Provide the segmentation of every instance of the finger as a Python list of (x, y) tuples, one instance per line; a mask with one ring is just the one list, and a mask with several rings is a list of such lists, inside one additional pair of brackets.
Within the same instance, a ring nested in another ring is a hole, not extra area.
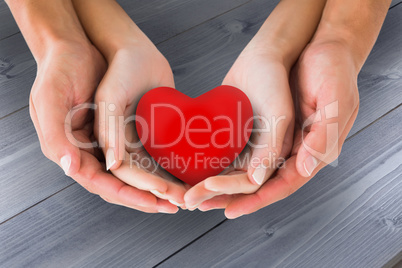
[(196, 209), (202, 202), (208, 199), (212, 198), (217, 195), (219, 195), (219, 193), (207, 190), (204, 185), (205, 181), (202, 181), (188, 190), (184, 196), (185, 205), (187, 209), (192, 210)]
[[(137, 205), (131, 206), (130, 207), (130, 208), (141, 211), (147, 213), (159, 213), (174, 214), (178, 212), (178, 207), (173, 205), (167, 201), (166, 200), (158, 199), (156, 205), (157, 206), (147, 207), (142, 207)], [(127, 205), (117, 202), (119, 201), (112, 200), (106, 197), (100, 196), (102, 199), (108, 203), (121, 206), (128, 207)]]
[[(132, 206), (128, 208), (130, 208), (147, 213), (159, 213), (159, 211), (154, 207), (144, 207), (136, 206)], [(101, 196), (100, 196), (103, 200), (110, 204), (126, 207), (129, 207), (126, 205), (122, 204), (115, 201), (111, 200), (108, 198)]]
[[(274, 177), (265, 182), (263, 186), (255, 193), (250, 195), (243, 195), (236, 198), (226, 207), (225, 214), (226, 218), (232, 219), (254, 212), (262, 208), (289, 196), (298, 187), (300, 187), (310, 179), (308, 178), (302, 177), (297, 173), (295, 164), (296, 162), (296, 156), (293, 156), (286, 161), (284, 169), (280, 169)], [(293, 181), (293, 184), (289, 183)]]
[(198, 207), (203, 203), (218, 196), (227, 195), (231, 195), (239, 193), (254, 193), (260, 187), (259, 185), (251, 184), (248, 178), (247, 173), (238, 173), (240, 174), (228, 175), (224, 175), (211, 177), (203, 181), (196, 185), (192, 188), (185, 194), (184, 199), (186, 203), (186, 207), (192, 210)]
[(73, 176), (80, 168), (80, 151), (77, 145), (78, 141), (76, 141), (72, 133), (70, 110), (64, 105), (67, 101), (61, 97), (57, 91), (53, 90), (48, 91), (42, 90), (32, 90), (36, 93), (30, 96), (30, 114), (39, 138), (42, 150), (46, 157), (59, 165), (64, 171), (66, 175)]
[[(253, 150), (249, 164), (248, 171), (248, 175), (251, 183), (258, 185), (262, 185), (276, 169), (276, 166), (281, 156), (288, 154), (291, 146), (284, 146), (285, 138), (293, 133), (294, 111), (293, 103), (289, 85), (289, 81), (287, 73), (283, 66), (278, 66), (277, 68), (265, 70), (269, 74), (271, 78), (264, 78), (261, 84), (253, 89), (253, 96), (251, 96), (255, 113), (254, 128), (251, 142), (249, 143)], [(261, 76), (255, 76), (255, 81), (261, 80)], [(268, 90), (270, 88), (276, 88), (276, 91)], [(287, 148), (287, 151), (282, 150)]]
[(123, 123), (125, 116), (125, 112), (127, 105), (127, 97), (124, 89), (118, 88), (112, 83), (111, 72), (107, 72), (99, 87), (95, 96), (95, 103), (97, 104), (97, 108), (95, 112), (95, 126), (94, 128), (96, 136), (105, 156), (107, 170), (115, 170), (120, 166), (125, 156), (125, 128)]
[[(239, 217), (243, 215), (252, 213), (263, 207), (267, 206), (285, 198), (292, 194), (310, 180), (321, 169), (327, 165), (322, 161), (310, 176), (308, 177), (301, 176), (297, 170), (296, 163), (297, 156), (295, 155), (286, 161), (284, 165), (280, 168), (275, 176), (267, 181), (255, 194), (249, 195), (240, 195), (232, 200), (227, 206), (225, 212), (226, 217), (231, 219)], [(341, 135), (339, 143), (339, 148), (334, 149), (337, 151), (340, 150), (352, 126), (357, 115), (358, 109), (356, 108), (352, 116)]]
[(162, 178), (151, 173), (133, 163), (126, 161), (124, 161), (122, 165), (117, 169), (112, 171), (115, 176), (127, 184), (139, 189), (146, 191), (150, 191), (160, 198), (165, 198), (165, 195), (168, 189), (167, 182), (162, 179)]
[(175, 205), (174, 205), (168, 201), (163, 199), (158, 199), (157, 206), (158, 207), (156, 207), (159, 213), (174, 214), (178, 212), (179, 210), (177, 206)]
[[(183, 198), (188, 186), (183, 184), (166, 171), (160, 168), (157, 162), (143, 150), (141, 153), (139, 150), (136, 154), (131, 154), (126, 153), (126, 158), (119, 170), (115, 170), (114, 173), (121, 177), (121, 179), (126, 181), (128, 184), (140, 187), (144, 190), (152, 191), (157, 197), (168, 200), (174, 205), (182, 207), (184, 206), (184, 200)], [(138, 181), (139, 177), (135, 175), (137, 172), (146, 174), (148, 180)]]
[(114, 203), (121, 204), (125, 206), (134, 208), (139, 207), (156, 208), (157, 202), (157, 198), (152, 194), (146, 191), (143, 191), (126, 184), (112, 175), (104, 172), (100, 162), (92, 155), (82, 150), (81, 165), (81, 169), (77, 172), (73, 178), (76, 181), (91, 193), (97, 194), (109, 200)]
[[(253, 151), (249, 165), (248, 172), (248, 177), (251, 183), (261, 186), (276, 170), (281, 158), (285, 156), (290, 152), (291, 146), (290, 144), (284, 144), (286, 140), (293, 141), (290, 137), (293, 132), (293, 116), (288, 114), (278, 117), (265, 117), (261, 120), (266, 120), (266, 122), (257, 122), (257, 127), (265, 128), (269, 128), (269, 133), (256, 133), (256, 137), (253, 142)], [(262, 123), (264, 126), (260, 127)]]
[(206, 190), (214, 192), (221, 194), (233, 194), (242, 193), (246, 194), (253, 193), (261, 186), (255, 184), (251, 184), (248, 177), (247, 173), (239, 173), (241, 174), (229, 175), (223, 175), (211, 177), (204, 181), (204, 186)]
[(215, 209), (222, 209), (226, 208), (228, 204), (236, 197), (232, 195), (219, 195), (205, 201), (198, 206), (198, 209), (202, 211), (207, 211)]
[[(340, 153), (339, 141), (343, 144), (342, 134), (347, 127), (350, 127), (347, 134), (352, 127), (347, 124), (354, 115), (357, 108), (353, 108), (352, 112), (344, 112), (350, 109), (350, 107), (338, 107), (340, 106), (337, 101), (331, 103), (320, 109), (306, 120), (303, 127), (310, 126), (310, 130), (306, 131), (302, 130), (302, 139), (300, 147), (298, 151), (296, 164), (299, 174), (305, 177), (310, 177), (314, 170), (318, 167), (320, 162), (324, 162), (326, 165), (336, 160)], [(353, 125), (354, 120), (353, 118), (352, 123)]]

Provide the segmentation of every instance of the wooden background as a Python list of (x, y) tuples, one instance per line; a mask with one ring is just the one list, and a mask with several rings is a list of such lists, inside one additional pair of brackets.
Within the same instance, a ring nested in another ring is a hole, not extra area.
[[(327, 167), (294, 195), (251, 215), (234, 220), (226, 220), (222, 211), (200, 212), (181, 211), (175, 215), (151, 215), (105, 203), (102, 199), (88, 193), (42, 155), (36, 133), (29, 117), (28, 106), (29, 93), (36, 74), (36, 65), (4, 1), (0, 0), (0, 267), (148, 267), (152, 266), (169, 267), (245, 267), (392, 267), (402, 260), (402, 106), (402, 4), (402, 0), (393, 2), (378, 40), (359, 77), (361, 108), (356, 122), (346, 142), (337, 167)], [(196, 96), (218, 85), (242, 49), (252, 37), (278, 2), (265, 0), (119, 0), (122, 6), (167, 57), (173, 67), (178, 89), (191, 96)]]

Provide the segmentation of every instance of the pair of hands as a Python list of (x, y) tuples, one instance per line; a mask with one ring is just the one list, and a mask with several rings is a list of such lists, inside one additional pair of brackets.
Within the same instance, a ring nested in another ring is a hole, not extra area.
[(334, 42), (313, 43), (306, 47), (291, 70), (287, 69), (286, 64), (274, 55), (269, 55), (256, 47), (251, 50), (246, 47), (229, 72), (223, 83), (240, 88), (248, 95), (252, 103), (256, 119), (255, 124), (258, 129), (252, 134), (251, 141), (252, 146), (247, 146), (240, 158), (245, 158), (251, 161), (237, 161), (222, 174), (208, 179), (189, 189), (185, 196), (186, 203), (191, 208), (197, 207), (203, 211), (221, 208), (225, 208), (225, 215), (229, 218), (234, 218), (251, 213), (289, 196), (305, 184), (322, 168), (336, 160), (340, 153), (343, 144), (354, 123), (358, 112), (359, 100), (357, 84), (357, 74), (352, 53), (342, 43)]
[[(339, 43), (313, 43), (306, 47), (292, 71), (281, 60), (259, 49), (245, 48), (225, 78), (223, 84), (234, 86), (244, 91), (252, 103), (255, 115), (266, 119), (277, 128), (268, 132), (252, 133), (252, 143), (258, 145), (269, 145), (262, 148), (247, 147), (241, 156), (255, 158), (261, 161), (262, 166), (245, 162), (241, 165), (231, 165), (223, 174), (208, 179), (191, 188), (175, 179), (160, 168), (155, 173), (130, 164), (130, 154), (135, 153), (143, 158), (150, 158), (143, 148), (133, 150), (121, 144), (122, 137), (109, 136), (108, 116), (127, 118), (134, 114), (136, 103), (146, 91), (159, 86), (175, 87), (170, 65), (151, 42), (139, 44), (117, 52), (107, 63), (97, 49), (88, 42), (83, 44), (71, 43), (59, 44), (38, 62), (38, 75), (31, 92), (30, 112), (41, 143), (42, 150), (48, 158), (59, 164), (65, 172), (89, 191), (99, 195), (108, 202), (151, 213), (176, 213), (179, 205), (183, 208), (206, 210), (224, 208), (227, 218), (234, 218), (250, 213), (284, 198), (296, 191), (328, 163), (336, 159), (343, 143), (354, 122), (358, 107), (357, 76), (350, 51)], [(71, 120), (65, 120), (71, 110), (81, 104), (95, 102), (98, 106), (96, 110), (86, 109), (79, 110)], [(138, 141), (134, 126), (129, 125), (124, 129), (118, 129), (131, 142)], [(84, 143), (99, 142), (105, 144), (101, 150), (97, 148), (78, 148), (78, 142)], [(328, 124), (337, 124), (336, 135), (328, 135)], [(304, 127), (306, 120), (327, 118), (335, 114), (330, 120), (316, 120)], [(256, 125), (262, 128), (270, 128), (261, 120), (257, 120)], [(107, 108), (103, 117), (99, 108), (103, 103)], [(287, 159), (279, 169), (280, 158)]]

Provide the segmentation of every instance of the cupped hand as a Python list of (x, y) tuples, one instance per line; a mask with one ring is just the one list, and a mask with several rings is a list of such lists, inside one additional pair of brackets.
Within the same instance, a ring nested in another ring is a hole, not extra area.
[[(174, 87), (173, 74), (168, 62), (152, 43), (148, 41), (136, 44), (129, 48), (117, 51), (110, 61), (108, 69), (96, 93), (95, 102), (98, 107), (96, 114), (95, 134), (101, 144), (106, 159), (107, 169), (123, 182), (155, 198), (155, 203), (146, 209), (156, 212), (167, 212), (174, 213), (178, 210), (177, 206), (184, 206), (184, 197), (186, 186), (160, 167), (147, 153), (141, 144), (136, 133), (135, 120), (141, 120), (135, 117), (135, 112), (138, 101), (148, 90), (162, 86)], [(110, 199), (107, 201), (119, 204), (120, 200)]]
[(239, 157), (220, 175), (208, 178), (191, 188), (185, 195), (186, 206), (191, 209), (198, 207), (202, 210), (226, 207), (229, 202), (240, 199), (244, 194), (250, 194), (256, 192), (261, 186), (275, 171), (291, 150), (293, 139), (294, 116), (293, 103), (288, 80), (289, 75), (283, 63), (274, 56), (256, 49), (245, 48), (234, 64), (223, 81), (223, 85), (231, 85), (244, 91), (251, 101), (254, 114), (254, 129), (250, 141)]
[(272, 178), (267, 181), (256, 193), (235, 198), (220, 198), (204, 204), (204, 209), (219, 207), (226, 208), (226, 215), (230, 218), (234, 218), (257, 211), (257, 210), (287, 197), (295, 192), (313, 177), (321, 169), (330, 163), (334, 163), (340, 153), (343, 144), (352, 127), (358, 113), (359, 101), (357, 82), (358, 68), (354, 65), (353, 55), (347, 46), (339, 42), (327, 42), (323, 43), (313, 43), (306, 48), (292, 72), (291, 85), (295, 101), (296, 121), (294, 143), (290, 157)]
[(95, 91), (106, 70), (106, 63), (99, 51), (88, 42), (68, 42), (61, 41), (54, 46), (41, 58), (37, 58), (38, 69), (37, 76), (31, 91), (30, 100), (30, 114), (39, 138), (42, 152), (50, 159), (62, 167), (66, 174), (71, 177), (90, 192), (101, 196), (107, 200), (111, 200), (122, 205), (147, 212), (172, 212), (172, 208), (163, 205), (156, 208), (157, 200), (153, 195), (139, 190), (121, 181), (111, 174), (105, 171), (102, 152), (98, 148), (93, 129), (94, 123), (94, 108), (91, 104), (94, 100)]

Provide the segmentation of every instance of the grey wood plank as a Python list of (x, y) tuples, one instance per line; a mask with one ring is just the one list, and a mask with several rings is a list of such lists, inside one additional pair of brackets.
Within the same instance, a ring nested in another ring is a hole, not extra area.
[(7, 5), (4, 0), (0, 0), (0, 40), (4, 39), (10, 36), (19, 32), (18, 26), (17, 25)]
[(59, 194), (50, 198), (14, 219), (0, 225), (0, 262), (2, 267), (150, 267), (158, 263), (214, 226), (214, 223), (222, 220), (224, 216), (218, 212), (207, 213), (183, 211), (176, 215), (156, 214), (147, 214), (108, 204), (98, 197), (94, 196), (75, 184)]
[(149, 1), (117, 0), (129, 15), (148, 36), (154, 43), (159, 43), (196, 26), (197, 25), (213, 18), (251, 1), (252, 0), (204, 0), (200, 1), (188, 0), (155, 0)]
[(263, 209), (254, 214), (230, 221), (226, 221), (161, 264), (160, 267), (242, 267), (246, 266), (259, 267), (380, 267), (393, 258), (402, 249), (402, 164), (402, 145), (401, 134), (402, 107), (399, 107), (346, 142), (344, 152), (340, 157), (339, 166), (335, 168), (327, 167), (312, 180), (290, 197)]
[(58, 191), (73, 183), (73, 180), (65, 176), (61, 169), (56, 165), (44, 157), (41, 151), (38, 139), (28, 113), (28, 108), (13, 114), (0, 121), (0, 216), (0, 223), (41, 201)]
[(390, 107), (395, 107), (402, 103), (402, 46), (398, 45), (402, 42), (402, 4), (390, 10), (388, 14), (376, 43), (359, 75), (358, 83), (361, 100), (366, 99), (369, 101), (361, 101), (358, 117), (349, 135), (350, 136), (356, 133), (362, 126), (376, 119), (382, 114), (388, 112)]
[(0, 42), (0, 118), (1, 118), (28, 105), (29, 101), (29, 94), (36, 75), (36, 64), (21, 34), (17, 34)]
[(402, 3), (402, 0), (392, 0), (390, 7), (391, 8), (401, 3)]
[(402, 266), (402, 249), (398, 255), (397, 255), (391, 260), (386, 264), (382, 267), (385, 268), (401, 268)]

